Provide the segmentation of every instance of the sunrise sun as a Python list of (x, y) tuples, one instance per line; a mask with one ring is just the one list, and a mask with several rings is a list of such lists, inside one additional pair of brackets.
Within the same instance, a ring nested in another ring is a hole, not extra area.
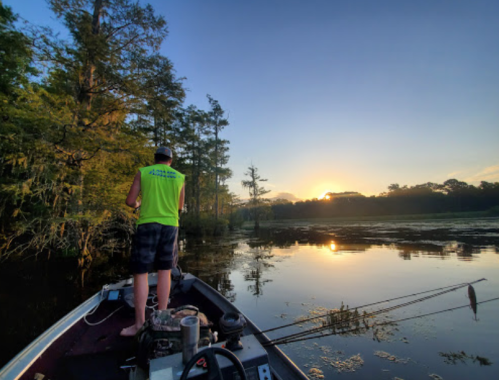
[(322, 195), (318, 197), (319, 200), (324, 199), (329, 200), (331, 198), (329, 194), (333, 192), (329, 190), (328, 190), (326, 191), (325, 191)]

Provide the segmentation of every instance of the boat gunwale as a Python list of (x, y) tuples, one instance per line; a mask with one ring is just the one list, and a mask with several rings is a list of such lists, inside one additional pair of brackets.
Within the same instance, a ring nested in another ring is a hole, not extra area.
[(100, 291), (64, 316), (44, 332), (30, 344), (6, 364), (0, 371), (0, 380), (15, 380), (21, 377), (36, 360), (61, 336), (80, 320), (93, 308), (100, 304), (102, 291)]
[[(78, 322), (89, 312), (95, 307), (99, 305), (106, 296), (109, 290), (120, 289), (131, 285), (130, 279), (125, 279), (113, 284), (104, 285), (101, 290), (65, 315), (46, 330), (25, 348), (0, 369), (0, 380), (14, 380), (19, 379), (42, 354), (60, 337)], [(151, 274), (152, 276), (150, 284), (154, 286), (157, 282), (156, 274)]]

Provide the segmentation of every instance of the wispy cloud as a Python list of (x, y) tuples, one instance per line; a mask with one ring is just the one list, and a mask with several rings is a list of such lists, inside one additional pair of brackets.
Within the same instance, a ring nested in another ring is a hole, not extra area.
[(494, 182), (499, 182), (499, 164), (495, 165), (484, 168), (484, 169), (477, 173), (469, 176), (464, 180), (467, 182), (475, 182), (477, 183), (481, 181)]
[(464, 172), (462, 171), (455, 171), (446, 175), (448, 176), (446, 177), (450, 178), (454, 178), (459, 176)]

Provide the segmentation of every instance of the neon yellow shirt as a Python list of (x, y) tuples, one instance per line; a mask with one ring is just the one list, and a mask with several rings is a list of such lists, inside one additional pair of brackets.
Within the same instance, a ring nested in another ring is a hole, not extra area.
[(179, 199), (185, 179), (184, 175), (167, 165), (163, 164), (157, 164), (139, 169), (141, 176), (141, 186), (142, 198), (140, 216), (137, 225), (148, 223), (159, 223), (165, 225), (178, 226), (179, 212)]

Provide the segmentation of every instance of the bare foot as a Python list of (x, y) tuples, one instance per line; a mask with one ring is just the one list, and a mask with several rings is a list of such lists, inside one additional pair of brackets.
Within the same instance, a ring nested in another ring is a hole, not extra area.
[(132, 337), (136, 335), (140, 328), (135, 325), (133, 325), (123, 329), (122, 330), (120, 333), (121, 336), (128, 337)]

